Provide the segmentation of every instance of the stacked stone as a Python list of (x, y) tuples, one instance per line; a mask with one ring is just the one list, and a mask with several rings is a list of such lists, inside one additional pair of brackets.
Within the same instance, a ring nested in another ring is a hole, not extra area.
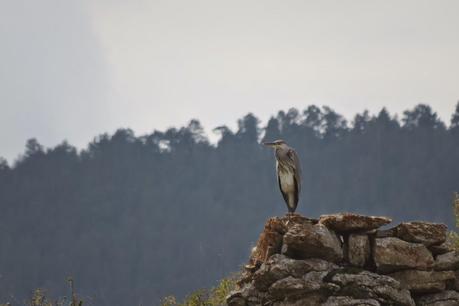
[(319, 220), (311, 219), (296, 214), (279, 218), (272, 218), (268, 220), (239, 282), (239, 288), (227, 297), (227, 303), (231, 306), (272, 305), (325, 305), (329, 306), (352, 305), (410, 305), (440, 306), (459, 305), (459, 253), (446, 243), (447, 227), (442, 224), (423, 222), (402, 223), (388, 230), (379, 230), (380, 227), (391, 222), (390, 218), (347, 214), (322, 215)]

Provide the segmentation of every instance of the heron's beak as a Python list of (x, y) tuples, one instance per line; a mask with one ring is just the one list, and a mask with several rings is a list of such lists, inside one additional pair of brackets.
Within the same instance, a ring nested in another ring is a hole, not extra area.
[(270, 142), (265, 142), (262, 144), (269, 147), (273, 147), (275, 144), (276, 143)]

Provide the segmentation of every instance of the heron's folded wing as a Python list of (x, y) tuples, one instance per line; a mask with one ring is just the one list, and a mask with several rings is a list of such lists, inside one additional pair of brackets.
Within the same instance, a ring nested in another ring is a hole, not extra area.
[(290, 161), (291, 162), (289, 162), (294, 171), (294, 176), (298, 186), (298, 193), (301, 189), (301, 171), (302, 173), (301, 167), (297, 153), (293, 149), (289, 149), (287, 156), (289, 157)]

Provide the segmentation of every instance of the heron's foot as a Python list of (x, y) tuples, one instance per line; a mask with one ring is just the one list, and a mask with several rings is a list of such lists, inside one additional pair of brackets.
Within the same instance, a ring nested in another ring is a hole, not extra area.
[(287, 212), (286, 214), (287, 220), (286, 226), (287, 225), (289, 224), (291, 220), (293, 215), (295, 214), (291, 212)]

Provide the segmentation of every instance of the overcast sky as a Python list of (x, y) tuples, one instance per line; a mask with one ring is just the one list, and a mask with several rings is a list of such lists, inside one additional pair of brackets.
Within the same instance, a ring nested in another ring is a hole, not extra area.
[(0, 155), (12, 160), (23, 151), (26, 139), (35, 137), (45, 146), (53, 146), (65, 139), (81, 148), (96, 135), (123, 127), (132, 128), (138, 135), (160, 129), (186, 124), (191, 118), (199, 118), (208, 131), (223, 123), (235, 128), (236, 120), (248, 112), (253, 112), (265, 121), (279, 110), (294, 107), (304, 109), (308, 104), (328, 105), (349, 118), (365, 109), (375, 112), (385, 106), (393, 113), (398, 113), (419, 103), (429, 103), (445, 121), (449, 120), (459, 96), (459, 1), (386, 0), (336, 1), (205, 0), (201, 1), (93, 0), (68, 1), (56, 0), (0, 0)]

